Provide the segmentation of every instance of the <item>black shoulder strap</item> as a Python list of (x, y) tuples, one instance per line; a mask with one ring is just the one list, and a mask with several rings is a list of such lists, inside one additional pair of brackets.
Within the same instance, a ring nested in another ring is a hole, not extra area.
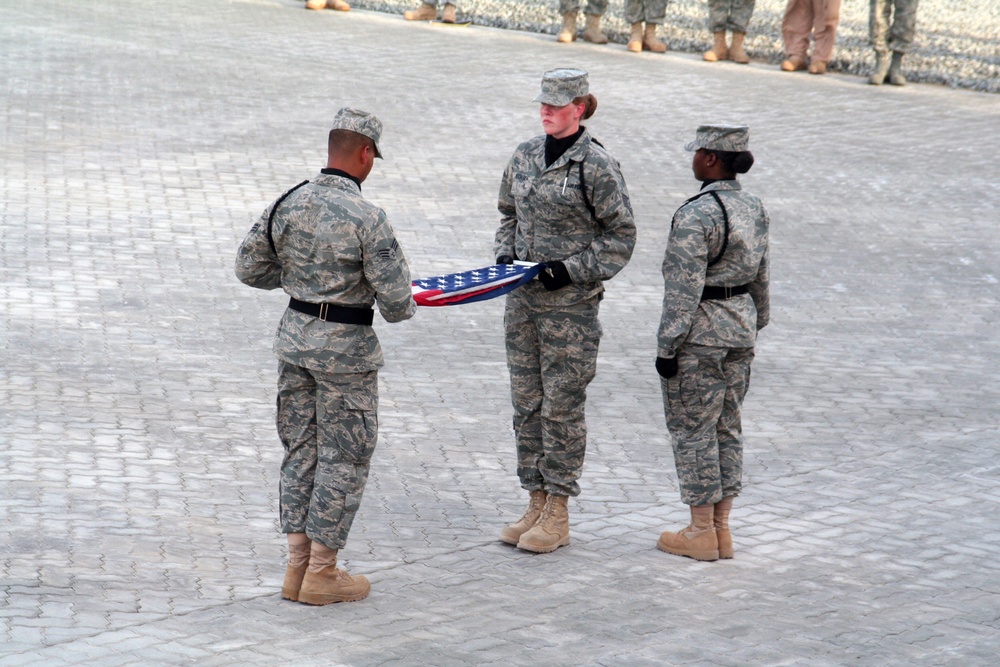
[(728, 245), (728, 238), (730, 230), (729, 218), (727, 210), (720, 197), (715, 190), (709, 191), (711, 195), (719, 205), (722, 211), (724, 223), (724, 233), (722, 246), (715, 258), (708, 262), (707, 266), (712, 266), (722, 259)]
[(594, 220), (598, 220), (596, 213), (596, 208), (587, 195), (587, 189), (584, 174), (584, 160), (579, 161), (579, 176), (584, 203)]
[(287, 191), (277, 200), (272, 208), (268, 218), (267, 233), (268, 241), (272, 252), (276, 255), (276, 249), (273, 240), (272, 232), (273, 220), (278, 208), (283, 201), (296, 190), (309, 183), (309, 180), (305, 180)]

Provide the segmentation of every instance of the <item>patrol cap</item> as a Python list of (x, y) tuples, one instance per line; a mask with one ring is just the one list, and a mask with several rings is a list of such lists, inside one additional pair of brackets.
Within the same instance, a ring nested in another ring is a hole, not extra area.
[(749, 150), (749, 126), (717, 125), (701, 125), (697, 128), (695, 140), (685, 146), (686, 151), (694, 151), (701, 148), (705, 149), (732, 152), (743, 152)]
[(378, 158), (383, 158), (378, 146), (383, 128), (380, 120), (374, 115), (364, 111), (348, 107), (339, 109), (335, 117), (331, 129), (349, 130), (369, 138), (375, 143), (375, 153)]
[(560, 107), (570, 104), (573, 99), (589, 94), (588, 72), (578, 69), (560, 68), (544, 72), (541, 84), (541, 93), (532, 101)]

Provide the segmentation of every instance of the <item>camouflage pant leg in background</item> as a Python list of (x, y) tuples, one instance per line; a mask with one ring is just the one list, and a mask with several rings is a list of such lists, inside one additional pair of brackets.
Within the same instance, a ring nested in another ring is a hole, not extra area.
[(918, 0), (871, 0), (870, 11), (870, 38), (875, 51), (886, 53), (890, 51), (908, 52), (915, 38), (916, 20)]
[(754, 355), (753, 348), (717, 348), (685, 344), (677, 354), (679, 372), (674, 378), (661, 380), (667, 424), (672, 440), (682, 502), (695, 506), (718, 503), (723, 497), (737, 496), (741, 490), (743, 447), (740, 409), (749, 385), (751, 363)]
[[(587, 0), (584, 14), (591, 14), (601, 16), (606, 12), (608, 0)], [(560, 0), (559, 10), (562, 15), (572, 11), (576, 11), (580, 9), (582, 4), (581, 0)]]
[(625, 0), (625, 16), (626, 20), (630, 25), (639, 22), (662, 24), (666, 12), (667, 0)]
[(746, 33), (755, 5), (755, 0), (708, 0), (709, 10), (709, 28), (712, 33), (726, 31)]
[(277, 420), (277, 430), (285, 451), (280, 473), (280, 524), (283, 533), (305, 532), (309, 537), (332, 549), (343, 548), (360, 504), (377, 438), (377, 371), (352, 374), (328, 374), (310, 370), (281, 361), (279, 365)]
[(507, 360), (510, 373), (519, 477), (522, 487), (528, 490), (542, 489), (556, 495), (577, 496), (580, 491), (578, 480), (582, 474), (586, 445), (585, 403), (587, 387), (595, 376), (601, 328), (598, 320), (599, 300), (594, 299), (568, 307), (548, 308), (533, 306), (530, 302), (531, 287), (512, 292), (508, 297), (505, 318)]

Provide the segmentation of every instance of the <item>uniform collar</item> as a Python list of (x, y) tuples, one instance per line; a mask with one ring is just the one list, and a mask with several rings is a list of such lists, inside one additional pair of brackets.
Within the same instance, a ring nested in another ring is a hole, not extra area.
[(346, 179), (352, 182), (356, 185), (359, 192), (361, 191), (361, 181), (352, 175), (342, 170), (331, 168), (322, 168), (320, 174), (323, 176), (328, 176), (339, 177), (343, 179)]
[(580, 162), (584, 160), (588, 151), (592, 139), (588, 130), (582, 126), (583, 131), (575, 143), (571, 146), (557, 159), (546, 168), (544, 164), (544, 141), (542, 141), (539, 159), (541, 164), (541, 171), (547, 171), (562, 168), (570, 161)]
[(703, 182), (701, 189), (702, 192), (712, 191), (741, 190), (742, 188), (741, 184), (735, 179), (722, 179), (718, 180), (710, 179)]

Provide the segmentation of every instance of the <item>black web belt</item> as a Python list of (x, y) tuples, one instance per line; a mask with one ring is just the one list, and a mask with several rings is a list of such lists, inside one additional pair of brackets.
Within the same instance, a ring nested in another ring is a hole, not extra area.
[(302, 301), (292, 297), (289, 302), (288, 307), (293, 310), (315, 317), (325, 322), (331, 322), (370, 326), (373, 322), (373, 309), (362, 307), (348, 307), (325, 303), (321, 304), (315, 304)]
[(749, 285), (741, 285), (732, 287), (710, 286), (705, 286), (701, 296), (701, 301), (710, 300), (724, 300), (736, 296), (749, 293)]

